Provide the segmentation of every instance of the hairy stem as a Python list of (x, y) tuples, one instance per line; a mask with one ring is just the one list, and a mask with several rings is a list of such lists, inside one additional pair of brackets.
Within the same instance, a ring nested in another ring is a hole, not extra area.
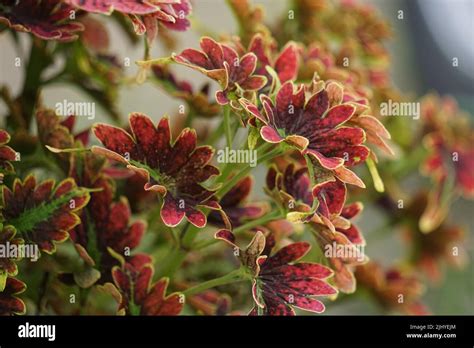
[(200, 293), (208, 289), (227, 284), (243, 281), (249, 279), (247, 273), (241, 268), (233, 271), (224, 276), (207, 281), (199, 284), (182, 292), (186, 296), (188, 296)]
[(271, 214), (265, 215), (261, 218), (250, 221), (234, 229), (233, 233), (237, 234), (241, 233), (255, 227), (266, 224), (266, 223), (284, 218), (284, 216), (280, 211), (276, 211)]

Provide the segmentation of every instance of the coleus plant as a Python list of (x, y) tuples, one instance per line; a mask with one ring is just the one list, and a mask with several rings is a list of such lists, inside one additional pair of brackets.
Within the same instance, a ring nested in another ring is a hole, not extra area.
[(7, 145), (10, 140), (10, 134), (4, 130), (0, 130), (0, 179), (7, 173), (11, 173), (14, 169), (14, 168), (11, 162), (16, 159), (16, 153), (11, 147)]
[[(429, 311), (422, 303), (424, 273), (439, 281), (443, 261), (462, 267), (467, 259), (451, 253), (451, 248), (463, 251), (463, 227), (448, 221), (451, 202), (460, 196), (470, 199), (473, 191), (472, 126), (451, 99), (429, 96), (422, 100), (422, 126), (416, 129), (385, 122), (378, 109), (387, 98), (402, 99), (390, 81), (388, 53), (383, 45), (391, 30), (372, 8), (349, 1), (318, 7), (307, 1), (295, 2), (301, 17), (275, 28), (264, 24), (263, 10), (247, 1), (228, 1), (240, 26), (239, 36), (219, 36), (210, 32), (192, 47), (151, 60), (151, 48), (157, 39), (167, 40), (166, 47), (175, 44), (170, 32), (192, 29), (192, 4), (187, 0), (121, 1), (117, 0), (34, 0), (0, 3), (0, 20), (15, 39), (20, 31), (31, 37), (31, 56), (25, 71), (25, 87), (14, 97), (7, 85), (0, 92), (9, 112), (0, 134), (0, 315), (32, 313), (53, 314), (66, 302), (61, 297), (71, 286), (80, 290), (81, 306), (96, 314), (143, 315), (294, 315), (304, 312), (321, 313), (341, 298), (356, 298), (365, 290), (382, 311), (423, 315)], [(395, 264), (385, 269), (364, 253), (366, 239), (357, 222), (365, 205), (375, 205), (390, 223), (386, 230), (393, 232), (401, 227), (408, 246), (403, 266)], [(76, 129), (80, 114), (57, 114), (40, 96), (44, 87), (61, 81), (79, 88), (100, 104), (111, 119)], [(118, 110), (119, 87), (148, 79), (179, 103), (186, 120), (159, 110), (149, 116), (136, 109), (127, 119)], [(120, 57), (111, 54), (107, 22), (115, 21), (135, 44), (143, 33), (144, 59), (138, 62), (139, 76), (127, 76)], [(432, 178), (406, 208), (396, 207), (403, 188), (397, 183), (418, 172), (418, 162), (422, 173)], [(173, 68), (197, 70), (207, 81), (198, 89)], [(256, 155), (257, 162), (219, 159), (223, 143), (228, 154)], [(424, 148), (390, 135), (403, 132), (423, 140)], [(51, 77), (44, 72), (62, 58), (65, 68)], [(107, 306), (95, 297), (93, 289), (109, 294)], [(38, 294), (32, 273), (44, 275)], [(30, 259), (41, 256), (41, 263), (29, 263)], [(407, 300), (401, 304), (396, 300), (401, 293)], [(43, 296), (49, 290), (58, 298)], [(345, 57), (355, 64), (345, 65)], [(34, 254), (14, 252), (24, 249)]]
[(127, 262), (121, 261), (122, 267), (116, 266), (112, 269), (112, 275), (114, 283), (117, 287), (120, 293), (121, 297), (119, 308), (119, 313), (147, 315), (177, 315), (181, 312), (184, 302), (181, 296), (177, 293), (171, 294), (166, 296), (166, 291), (169, 279), (163, 278), (151, 285), (151, 281), (153, 274), (153, 267), (151, 264), (151, 259), (146, 255), (137, 254)]
[(25, 291), (26, 285), (22, 282), (14, 278), (9, 278), (6, 279), (2, 292), (0, 292), (0, 314), (2, 316), (15, 314), (20, 315), (26, 313), (26, 307), (23, 301), (18, 296)]
[(300, 151), (309, 161), (311, 170), (330, 171), (336, 177), (345, 182), (363, 187), (363, 182), (351, 171), (347, 167), (353, 166), (365, 161), (369, 154), (369, 149), (363, 145), (366, 138), (364, 130), (358, 127), (345, 127), (344, 123), (354, 115), (356, 108), (349, 103), (342, 103), (343, 92), (341, 87), (338, 83), (330, 82), (325, 87), (324, 83), (319, 84), (319, 89), (306, 98), (306, 87), (302, 85), (296, 89), (292, 82), (287, 82), (276, 92), (275, 103), (266, 95), (260, 96), (263, 111), (258, 110), (257, 106), (244, 99), (240, 100), (241, 104), (250, 114), (261, 122), (260, 134), (263, 139), (270, 143), (285, 143)]
[(224, 105), (244, 94), (247, 91), (256, 91), (264, 87), (267, 82), (267, 78), (263, 75), (255, 74), (258, 59), (254, 52), (250, 52), (240, 56), (235, 49), (228, 45), (219, 43), (211, 38), (205, 37), (201, 39), (200, 44), (202, 51), (191, 49), (187, 49), (172, 58), (178, 63), (187, 66), (199, 71), (218, 82), (222, 89), (217, 91), (215, 96), (218, 103)]
[(130, 18), (137, 34), (142, 34), (146, 32), (148, 38), (148, 42), (152, 43), (156, 37), (160, 25), (173, 30), (183, 31), (189, 28), (190, 23), (187, 17), (191, 12), (192, 8), (190, 2), (186, 0), (171, 1), (167, 0), (149, 1), (132, 1), (110, 0), (98, 1), (92, 0), (86, 1), (80, 0), (67, 0), (66, 3), (79, 9), (89, 12), (110, 15), (115, 11)]
[(327, 296), (336, 294), (337, 290), (325, 282), (333, 274), (329, 268), (316, 263), (307, 263), (303, 262), (291, 264), (304, 256), (311, 247), (309, 243), (302, 242), (290, 244), (272, 255), (270, 255), (273, 246), (272, 239), (266, 239), (261, 232), (257, 233), (245, 250), (240, 250), (235, 244), (235, 236), (229, 230), (221, 230), (216, 233), (216, 238), (223, 240), (232, 246), (237, 252), (245, 271), (252, 279), (252, 293), (256, 305), (249, 315), (263, 314), (268, 315), (294, 315), (293, 306), (305, 310), (319, 313), (324, 311), (324, 305), (314, 296)]
[(23, 182), (17, 178), (14, 182), (12, 190), (6, 186), (3, 187), (2, 196), (2, 217), (5, 223), (14, 227), (16, 231), (25, 241), (34, 243), (42, 251), (50, 254), (56, 252), (56, 244), (64, 242), (68, 237), (68, 232), (81, 222), (77, 214), (88, 202), (90, 197), (87, 189), (77, 187), (73, 179), (66, 179), (57, 184), (52, 180), (46, 180), (37, 184), (35, 177), (30, 175)]
[(97, 154), (102, 154), (109, 158), (126, 164), (128, 168), (143, 176), (146, 180), (144, 190), (155, 191), (163, 197), (163, 204), (161, 210), (161, 218), (166, 225), (173, 227), (177, 225), (186, 217), (187, 221), (198, 227), (206, 226), (206, 216), (196, 207), (200, 206), (214, 209), (220, 206), (213, 197), (215, 191), (204, 188), (201, 184), (212, 176), (219, 174), (219, 169), (209, 164), (213, 154), (213, 149), (208, 146), (196, 147), (197, 139), (195, 132), (189, 129), (184, 129), (174, 143), (171, 145), (171, 135), (168, 118), (162, 118), (156, 128), (151, 119), (142, 114), (131, 114), (130, 119), (130, 126), (133, 136), (122, 130), (108, 125), (99, 124), (94, 127), (94, 133), (100, 141), (104, 144), (105, 148), (94, 147), (92, 151)]
[(29, 32), (42, 39), (49, 40), (57, 40), (63, 42), (72, 41), (78, 38), (77, 32), (83, 30), (83, 25), (76, 21), (70, 20), (71, 11), (75, 9), (71, 6), (61, 1), (46, 1), (33, 0), (20, 2), (12, 1), (6, 1), (2, 2), (1, 7), (0, 20), (15, 30)]

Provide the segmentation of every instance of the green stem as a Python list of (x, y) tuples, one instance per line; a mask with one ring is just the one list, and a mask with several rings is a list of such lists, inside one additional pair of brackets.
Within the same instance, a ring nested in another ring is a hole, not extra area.
[[(222, 163), (222, 167), (220, 167), (221, 173), (219, 177), (216, 182), (219, 183), (225, 182), (228, 178), (233, 170), (238, 169), (241, 165), (242, 164), (237, 164), (229, 163), (225, 162), (227, 163)], [(267, 143), (263, 143), (258, 149), (257, 147), (257, 153), (259, 152), (263, 152), (270, 147), (271, 147), (271, 144)], [(243, 150), (249, 150), (248, 147), (248, 142), (244, 141), (241, 148)], [(234, 135), (238, 128), (238, 123), (236, 122), (233, 129), (233, 133)]]
[(315, 176), (314, 172), (314, 168), (311, 160), (309, 156), (307, 155), (305, 155), (304, 158), (305, 158), (311, 182), (311, 187), (314, 187), (316, 184)]
[(140, 307), (140, 306), (134, 303), (133, 298), (129, 303), (129, 311), (131, 316), (136, 316), (140, 315), (141, 308)]
[(210, 240), (206, 240), (199, 243), (196, 243), (194, 247), (192, 248), (195, 250), (200, 250), (208, 247), (217, 243), (217, 240), (215, 239), (208, 239)]
[(31, 120), (33, 117), (34, 110), (39, 93), (41, 84), (41, 77), (42, 73), (52, 60), (48, 56), (46, 50), (46, 44), (41, 40), (32, 39), (32, 42), (29, 59), (25, 74), (25, 78), (21, 95), (23, 106), (23, 112), (24, 122), (27, 129), (30, 127)]
[(150, 59), (150, 45), (148, 43), (148, 39), (146, 35), (144, 35), (144, 59), (145, 61)]
[[(257, 292), (257, 296), (259, 303), (264, 303), (264, 300), (262, 294), (261, 285), (259, 280), (257, 278), (256, 282), (257, 282), (256, 286)], [(264, 314), (263, 308), (261, 306), (257, 305), (257, 312), (258, 316), (263, 316)]]
[(252, 168), (248, 165), (243, 168), (234, 176), (229, 180), (224, 183), (221, 187), (216, 193), (216, 197), (222, 198), (226, 194), (242, 179), (250, 172)]
[(184, 260), (187, 254), (185, 250), (179, 247), (174, 247), (176, 248), (171, 249), (168, 254), (165, 258), (165, 262), (160, 265), (159, 272), (159, 277), (165, 276), (169, 277), (174, 274), (176, 270), (177, 270)]
[(62, 77), (66, 76), (67, 72), (65, 68), (64, 70), (63, 70), (51, 77), (46, 80), (43, 81), (42, 84), (44, 86), (51, 84), (57, 83), (58, 82), (62, 82), (61, 79)]
[(87, 302), (90, 292), (91, 289), (89, 288), (86, 289), (80, 288), (79, 287), (80, 305), (79, 314), (81, 315), (85, 315), (86, 313), (87, 306)]
[(267, 223), (272, 221), (277, 220), (284, 218), (284, 216), (280, 211), (276, 211), (272, 214), (264, 215), (264, 216), (254, 220), (248, 222), (238, 227), (233, 230), (234, 234), (239, 234), (243, 232), (258, 226), (263, 225)]
[(230, 150), (232, 148), (233, 138), (231, 123), (230, 116), (230, 107), (231, 106), (228, 105), (224, 106), (224, 126), (226, 141), (227, 146)]
[[(179, 248), (172, 249), (166, 259), (167, 261), (161, 269), (162, 270), (161, 274), (165, 276), (171, 277), (180, 266), (184, 260), (189, 250), (191, 249), (195, 239), (200, 229), (192, 225), (191, 225), (185, 230), (181, 242), (181, 247)], [(242, 178), (252, 169), (249, 164), (244, 168), (221, 187), (216, 194), (223, 196), (226, 193)], [(268, 152), (260, 158), (260, 164), (280, 154), (280, 150), (278, 148)], [(264, 144), (260, 148), (261, 153), (273, 144)], [(203, 209), (203, 213), (207, 216), (211, 210), (208, 209)]]
[[(234, 229), (233, 232), (236, 236), (237, 235), (250, 229), (259, 226), (264, 225), (269, 222), (283, 218), (285, 216), (279, 211), (277, 211), (272, 214), (269, 214), (254, 220), (248, 222)], [(193, 248), (195, 250), (199, 250), (215, 244), (219, 241), (215, 239), (206, 240), (196, 244)]]
[[(189, 223), (186, 223), (181, 232), (179, 238), (180, 238), (179, 245), (174, 248), (170, 250), (169, 254), (165, 258), (165, 263), (160, 266), (160, 275), (170, 277), (173, 275), (183, 262), (190, 248), (200, 229), (193, 225)], [(207, 216), (209, 213), (209, 209), (203, 209), (203, 213)]]
[(178, 234), (180, 240), (185, 236), (186, 232), (191, 226), (190, 222), (188, 221), (187, 220), (184, 226), (180, 232), (179, 235)]
[(213, 134), (207, 139), (206, 144), (209, 145), (214, 146), (218, 139), (219, 140), (224, 129), (224, 119), (223, 117), (221, 121), (212, 133)]
[(193, 126), (192, 125), (192, 124), (195, 114), (194, 110), (188, 106), (189, 108), (189, 110), (186, 116), (184, 126), (185, 128)]
[[(243, 178), (254, 168), (249, 165), (251, 164), (246, 164), (240, 171), (229, 180), (225, 181), (225, 182), (219, 189), (216, 193), (216, 196), (223, 197), (229, 191)], [(261, 157), (260, 158), (259, 163), (263, 163), (279, 155), (281, 151), (277, 148), (268, 152)], [(264, 148), (262, 145), (262, 149)]]
[(208, 289), (232, 283), (243, 281), (249, 279), (242, 267), (238, 269), (233, 271), (224, 276), (207, 281), (190, 288), (189, 288), (183, 292), (184, 296), (188, 296), (200, 293)]
[(171, 236), (172, 236), (173, 241), (177, 247), (180, 247), (180, 233), (177, 229), (173, 228), (169, 228)]

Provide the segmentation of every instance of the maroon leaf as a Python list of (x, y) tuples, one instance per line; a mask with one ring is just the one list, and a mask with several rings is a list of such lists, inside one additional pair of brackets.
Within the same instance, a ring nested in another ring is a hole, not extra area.
[(126, 1), (120, 0), (67, 0), (65, 1), (74, 6), (82, 9), (89, 12), (96, 12), (100, 13), (109, 14), (115, 10), (123, 13), (132, 14), (141, 14), (139, 15), (148, 14), (157, 11), (159, 7), (143, 1), (137, 0), (130, 0)]
[(112, 276), (115, 284), (122, 295), (122, 301), (119, 309), (124, 310), (126, 314), (131, 315), (166, 315), (164, 316), (178, 315), (181, 311), (184, 305), (180, 294), (174, 293), (166, 296), (166, 290), (168, 283), (168, 278), (163, 278), (151, 286), (151, 281), (153, 273), (153, 267), (151, 263), (151, 259), (143, 255), (133, 257), (130, 262), (122, 265), (122, 267), (115, 266), (112, 271)]
[(26, 312), (26, 307), (23, 301), (16, 296), (22, 293), (26, 290), (26, 285), (22, 282), (14, 278), (7, 277), (6, 281), (5, 288), (0, 294), (0, 316), (22, 315)]
[(12, 173), (14, 170), (13, 165), (9, 162), (16, 160), (16, 152), (10, 147), (6, 145), (10, 140), (10, 136), (6, 130), (0, 129), (0, 180), (4, 174)]
[[(21, 258), (19, 254), (18, 257), (15, 258), (3, 256), (0, 259), (0, 291), (3, 291), (5, 285), (5, 281), (8, 276), (12, 277), (16, 276), (18, 272), (18, 268), (16, 262)], [(0, 245), (4, 246), (5, 249), (9, 249), (11, 247), (18, 247), (25, 242), (24, 240), (16, 237), (16, 229), (12, 226), (5, 226), (0, 223)]]
[(232, 95), (231, 99), (235, 98), (233, 95), (240, 94), (239, 90), (248, 91), (255, 91), (264, 87), (268, 79), (264, 76), (254, 74), (257, 64), (257, 58), (255, 54), (250, 52), (239, 58), (239, 56), (235, 49), (227, 45), (221, 44), (208, 37), (202, 37), (200, 44), (202, 51), (191, 49), (184, 50), (181, 54), (172, 57), (177, 63), (182, 64), (199, 71), (218, 82), (221, 86), (222, 90), (216, 91), (216, 99), (219, 104), (224, 105), (230, 102), (229, 95)]
[(208, 217), (209, 222), (216, 224), (222, 227), (228, 222), (223, 220), (227, 218), (232, 226), (236, 227), (242, 224), (246, 220), (258, 218), (264, 214), (264, 209), (263, 204), (257, 203), (248, 203), (247, 201), (251, 192), (253, 184), (253, 179), (249, 175), (240, 181), (225, 195), (221, 199), (219, 203), (226, 216), (224, 217), (216, 211), (211, 212)]
[[(254, 297), (257, 303), (257, 307), (250, 313), (254, 315), (260, 313), (266, 315), (294, 315), (293, 306), (305, 310), (320, 313), (324, 311), (325, 307), (319, 300), (312, 298), (315, 296), (324, 296), (333, 295), (338, 292), (326, 282), (326, 279), (332, 275), (332, 271), (328, 268), (322, 265), (314, 263), (293, 263), (305, 255), (310, 248), (310, 244), (303, 242), (291, 244), (281, 249), (272, 256), (261, 260), (261, 264), (260, 271), (256, 280), (254, 288)], [(258, 307), (264, 307), (259, 311)]]
[[(259, 111), (256, 105), (245, 99), (241, 99), (240, 103), (251, 116), (263, 122), (260, 133), (264, 140), (271, 143), (279, 143), (283, 141), (299, 150), (303, 155), (307, 155), (314, 159), (313, 164), (328, 170), (335, 171), (346, 166), (353, 166), (365, 161), (369, 155), (369, 149), (362, 145), (366, 140), (364, 129), (357, 127), (346, 127), (348, 123), (355, 114), (356, 109), (350, 102), (341, 104), (342, 100), (331, 99), (336, 90), (342, 92), (342, 87), (333, 82), (329, 82), (306, 99), (307, 89), (303, 84), (296, 89), (292, 82), (286, 82), (279, 88), (274, 103), (269, 97), (262, 95), (260, 99), (264, 110)], [(360, 184), (355, 179), (350, 180), (344, 182)]]
[(0, 21), (4, 22), (13, 29), (19, 31), (30, 32), (41, 39), (48, 40), (57, 40), (63, 42), (73, 41), (78, 38), (77, 32), (83, 30), (83, 26), (80, 22), (70, 21), (70, 15), (74, 8), (58, 0), (26, 0), (17, 2), (8, 0), (6, 4), (2, 4), (2, 8), (7, 8), (0, 13)]
[(264, 38), (261, 34), (256, 34), (251, 40), (248, 48), (248, 52), (252, 52), (257, 56), (258, 60), (256, 71), (256, 73), (267, 77), (268, 85), (271, 85), (272, 81), (272, 77), (267, 70), (267, 67), (272, 67), (277, 74), (281, 83), (283, 83), (295, 79), (298, 71), (299, 59), (298, 50), (295, 43), (291, 42), (287, 43), (280, 53), (276, 52), (274, 45), (272, 41)]
[(204, 188), (200, 183), (219, 173), (217, 168), (209, 164), (213, 154), (213, 148), (206, 146), (196, 147), (196, 134), (193, 130), (187, 129), (183, 130), (172, 146), (171, 141), (171, 134), (168, 119), (163, 117), (156, 128), (147, 116), (136, 113), (130, 116), (131, 135), (121, 129), (103, 124), (95, 125), (94, 133), (107, 149), (93, 148), (93, 152), (104, 154), (113, 160), (118, 160), (127, 164), (130, 169), (135, 171), (146, 179), (145, 190), (155, 191), (164, 197), (161, 216), (166, 226), (175, 226), (181, 222), (184, 217), (193, 224), (199, 227), (206, 226), (206, 217), (196, 208), (200, 205), (205, 205), (211, 207), (210, 203), (213, 199), (214, 191)]
[[(395, 268), (384, 270), (377, 262), (371, 262), (357, 267), (356, 274), (357, 279), (360, 285), (369, 290), (377, 301), (385, 310), (412, 315), (424, 315), (429, 314), (427, 309), (420, 303), (420, 298), (424, 291), (424, 287), (421, 281), (412, 273)], [(399, 295), (403, 295), (403, 302), (399, 301)]]
[(66, 179), (56, 185), (53, 180), (47, 180), (37, 184), (34, 176), (30, 175), (23, 182), (17, 179), (13, 182), (13, 191), (4, 185), (3, 190), (2, 214), (7, 223), (15, 227), (20, 236), (26, 241), (36, 243), (42, 251), (52, 254), (55, 250), (55, 244), (63, 242), (69, 237), (68, 232), (80, 223), (80, 219), (77, 214), (88, 202), (90, 197), (88, 191), (78, 187), (72, 178)]

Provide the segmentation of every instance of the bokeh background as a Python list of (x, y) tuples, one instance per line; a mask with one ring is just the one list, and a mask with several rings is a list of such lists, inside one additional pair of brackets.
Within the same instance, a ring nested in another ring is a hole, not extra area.
[[(416, 97), (431, 91), (453, 95), (464, 109), (474, 115), (474, 0), (373, 0), (368, 2), (372, 3), (392, 26), (394, 37), (388, 45), (392, 60), (392, 76), (395, 86), (402, 92)], [(444, 280), (439, 284), (429, 284), (423, 300), (434, 314), (474, 314), (474, 276), (472, 243), (474, 234), (474, 203), (460, 200), (452, 207), (450, 219), (466, 227), (469, 231), (468, 242), (470, 265), (463, 270), (447, 269)], [(236, 33), (237, 24), (224, 0), (199, 0), (194, 2), (194, 30), (174, 35), (178, 39), (177, 52), (186, 47), (198, 47), (199, 36), (208, 32), (217, 33)], [(150, 83), (139, 85), (124, 86), (120, 91), (118, 108), (124, 121), (131, 111), (140, 111), (158, 120), (163, 114), (175, 115), (179, 104)], [(404, 254), (404, 245), (396, 232), (385, 234), (382, 239), (373, 235), (384, 224), (383, 215), (369, 205), (357, 221), (367, 240), (366, 254), (387, 266), (397, 262)], [(0, 35), (0, 84), (8, 84), (13, 94), (19, 93), (24, 77), (21, 69), (12, 69), (4, 62), (11, 61), (17, 56), (28, 57), (29, 38), (28, 34), (20, 34), (22, 48), (16, 51), (9, 35)], [(121, 58), (129, 57), (132, 62), (143, 57), (142, 45), (133, 46), (122, 37), (122, 31), (109, 20), (108, 27), (111, 37), (111, 52)], [(43, 90), (43, 103), (53, 109), (56, 103), (65, 99), (69, 101), (93, 101), (70, 85), (56, 84)], [(357, 298), (328, 306), (325, 314), (376, 314), (380, 311), (370, 299)], [(262, 0), (254, 2), (266, 7), (266, 20), (271, 24), (290, 8), (292, 2), (283, 0)], [(185, 78), (197, 86), (207, 80), (198, 73), (181, 67), (175, 67), (178, 76)], [(100, 107), (96, 105), (96, 119), (92, 121), (82, 118), (78, 128), (87, 127), (93, 122), (108, 121)], [(165, 56), (165, 49), (158, 44), (153, 48), (152, 57)], [(133, 64), (126, 71), (127, 75), (134, 76), (138, 68)], [(454, 56), (458, 58), (459, 67), (453, 68), (451, 63)], [(49, 73), (53, 74), (65, 62), (59, 62)], [(260, 183), (265, 176), (262, 170), (256, 176)], [(0, 115), (4, 115), (5, 106), (0, 103)], [(411, 128), (413, 120), (406, 118), (407, 126)], [(404, 15), (402, 21), (397, 17), (401, 9)], [(408, 183), (408, 187), (417, 185), (417, 181)], [(263, 192), (256, 191), (254, 196), (260, 196)]]

